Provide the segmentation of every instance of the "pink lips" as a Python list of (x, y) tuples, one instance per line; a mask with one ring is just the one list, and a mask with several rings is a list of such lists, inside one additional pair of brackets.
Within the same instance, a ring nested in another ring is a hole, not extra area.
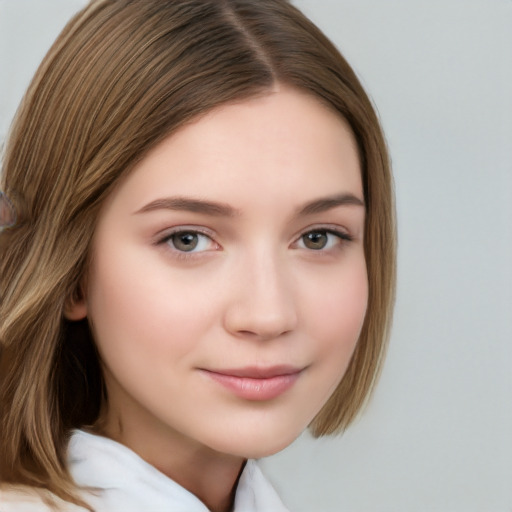
[(291, 388), (298, 378), (302, 370), (298, 368), (287, 366), (273, 366), (275, 367), (263, 368), (251, 367), (235, 369), (209, 370), (203, 370), (207, 376), (215, 381), (239, 397), (247, 400), (260, 401), (271, 400), (279, 396)]

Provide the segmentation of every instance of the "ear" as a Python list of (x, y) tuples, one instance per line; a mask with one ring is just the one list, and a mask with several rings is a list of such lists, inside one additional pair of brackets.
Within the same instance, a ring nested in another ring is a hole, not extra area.
[(72, 295), (69, 297), (67, 299), (64, 306), (64, 316), (67, 320), (74, 321), (78, 321), (86, 318), (88, 312), (87, 309), (87, 303), (86, 298), (81, 285), (79, 285)]

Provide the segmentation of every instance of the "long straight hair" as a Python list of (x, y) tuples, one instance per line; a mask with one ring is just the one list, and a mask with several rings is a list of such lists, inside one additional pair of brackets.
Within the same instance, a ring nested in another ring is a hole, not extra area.
[(63, 499), (82, 504), (66, 466), (66, 444), (72, 429), (95, 424), (106, 395), (99, 360), (87, 322), (67, 322), (62, 314), (67, 300), (80, 293), (79, 282), (85, 273), (99, 209), (113, 188), (158, 142), (216, 106), (268, 93), (279, 82), (311, 94), (348, 121), (358, 144), (366, 208), (365, 248), (369, 285), (369, 302), (363, 329), (347, 371), (337, 389), (309, 427), (316, 436), (342, 431), (351, 423), (369, 395), (379, 371), (388, 335), (395, 287), (395, 227), (392, 182), (385, 142), (374, 109), (352, 69), (329, 40), (302, 14), (285, 0), (94, 0), (68, 23), (39, 67), (19, 109), (6, 145), (0, 186), (15, 206), (18, 218), (16, 225), (0, 232), (0, 482), (19, 483), (46, 489)]

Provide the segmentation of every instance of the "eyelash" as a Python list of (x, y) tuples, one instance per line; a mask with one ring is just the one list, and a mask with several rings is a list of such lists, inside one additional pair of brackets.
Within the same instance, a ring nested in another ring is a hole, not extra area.
[[(207, 238), (212, 243), (219, 247), (221, 246), (215, 242), (211, 233), (194, 227), (179, 227), (172, 231), (165, 234), (161, 239), (157, 240), (156, 245), (168, 245), (169, 250), (173, 253), (173, 256), (179, 259), (188, 259), (196, 257), (203, 253), (207, 250), (200, 251), (182, 251), (170, 245), (171, 239), (177, 235), (198, 235)], [(300, 243), (304, 245), (304, 237), (313, 234), (331, 235), (338, 239), (336, 245), (326, 248), (312, 249), (304, 246), (300, 248), (313, 253), (325, 253), (341, 247), (353, 241), (353, 237), (345, 231), (333, 228), (321, 227), (309, 229), (301, 234), (292, 245), (296, 245)]]
[[(338, 229), (321, 227), (318, 228), (310, 229), (300, 235), (295, 244), (300, 243), (304, 244), (304, 239), (307, 235), (316, 234), (320, 234), (324, 235), (333, 236), (337, 238), (335, 245), (327, 248), (323, 247), (318, 249), (313, 249), (306, 247), (301, 247), (312, 252), (324, 253), (329, 251), (341, 246), (341, 247), (348, 243), (353, 241), (353, 237), (348, 233)], [(326, 242), (329, 244), (329, 241)]]
[(213, 236), (211, 232), (202, 230), (195, 227), (186, 228), (182, 226), (165, 234), (161, 239), (157, 240), (156, 245), (162, 246), (167, 245), (167, 249), (173, 253), (173, 256), (179, 259), (188, 259), (197, 257), (202, 253), (207, 251), (182, 251), (171, 245), (170, 241), (177, 235), (197, 235), (209, 239), (211, 243), (219, 247), (221, 246), (213, 240)]

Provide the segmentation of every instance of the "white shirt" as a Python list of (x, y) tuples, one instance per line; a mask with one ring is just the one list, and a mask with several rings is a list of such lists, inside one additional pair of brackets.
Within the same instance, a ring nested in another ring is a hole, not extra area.
[[(127, 447), (107, 438), (76, 430), (71, 438), (68, 450), (68, 463), (72, 477), (79, 486), (98, 488), (98, 493), (84, 492), (83, 499), (98, 512), (208, 512), (208, 508), (194, 495), (146, 462)], [(240, 477), (235, 497), (234, 512), (288, 512), (275, 491), (254, 460), (249, 460)], [(0, 512), (47, 512), (52, 511), (35, 491), (18, 488), (14, 490), (0, 490)], [(62, 512), (84, 512), (82, 508), (56, 500), (62, 507)]]

